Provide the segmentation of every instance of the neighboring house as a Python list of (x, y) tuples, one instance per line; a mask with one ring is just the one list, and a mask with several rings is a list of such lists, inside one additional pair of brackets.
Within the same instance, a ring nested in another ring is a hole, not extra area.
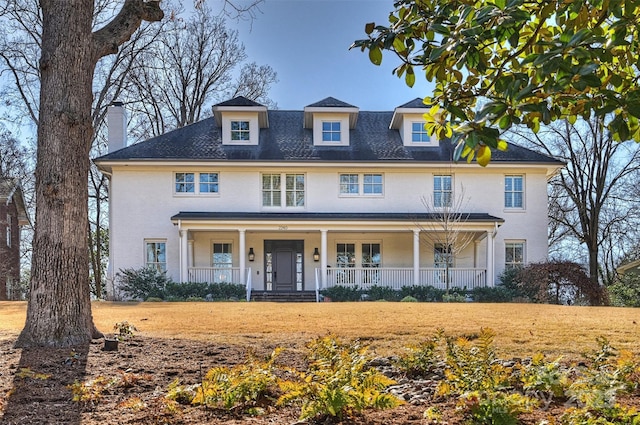
[(620, 275), (631, 274), (640, 275), (640, 259), (639, 259), (620, 265), (616, 270), (616, 272)]
[(15, 299), (20, 295), (16, 293), (14, 288), (20, 281), (20, 233), (21, 227), (29, 224), (29, 221), (21, 188), (17, 180), (12, 178), (0, 177), (0, 291), (0, 300)]
[[(94, 160), (110, 180), (110, 234), (109, 297), (120, 297), (114, 278), (120, 269), (150, 266), (163, 270), (176, 281), (232, 282), (246, 284), (254, 291), (309, 291), (340, 284), (361, 286), (382, 285), (397, 288), (414, 285), (446, 286), (442, 270), (448, 265), (450, 285), (464, 287), (493, 286), (505, 267), (515, 267), (547, 258), (547, 181), (564, 163), (512, 144), (506, 152), (495, 151), (490, 166), (452, 162), (453, 144), (429, 137), (424, 130), (425, 105), (418, 98), (389, 112), (367, 112), (330, 97), (298, 111), (269, 110), (258, 103), (240, 97), (213, 106), (213, 117), (126, 148), (125, 115), (121, 105), (109, 107), (110, 153)], [(454, 259), (436, 236), (443, 234), (437, 217), (464, 191), (467, 197), (463, 221), (455, 227), (473, 240)], [(436, 206), (434, 211), (426, 210), (423, 199)]]

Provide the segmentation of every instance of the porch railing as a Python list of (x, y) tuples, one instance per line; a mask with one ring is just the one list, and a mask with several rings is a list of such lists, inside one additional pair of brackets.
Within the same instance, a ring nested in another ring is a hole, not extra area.
[[(414, 268), (384, 268), (327, 268), (327, 287), (344, 286), (358, 287), (362, 289), (367, 289), (373, 286), (381, 286), (399, 290), (404, 286), (414, 286)], [(457, 287), (470, 289), (487, 286), (486, 270), (479, 268), (451, 268), (448, 272), (449, 288)], [(445, 269), (439, 268), (419, 268), (418, 286), (432, 286), (439, 289), (447, 289), (447, 273)], [(317, 269), (316, 281), (321, 282), (321, 272)]]
[(216, 283), (241, 283), (240, 274), (240, 268), (238, 267), (217, 268), (205, 267), (192, 267), (188, 269), (188, 281), (191, 282)]
[(252, 279), (252, 275), (251, 268), (248, 268), (246, 272), (246, 300), (248, 303), (251, 299)]

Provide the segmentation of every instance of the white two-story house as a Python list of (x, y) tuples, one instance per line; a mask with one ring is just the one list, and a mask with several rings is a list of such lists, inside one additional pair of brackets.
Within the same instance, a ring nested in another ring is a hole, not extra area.
[[(213, 117), (132, 146), (126, 146), (126, 120), (122, 105), (111, 106), (108, 115), (110, 152), (94, 161), (110, 180), (110, 226), (109, 297), (119, 298), (116, 275), (122, 269), (150, 266), (163, 270), (175, 281), (231, 282), (245, 284), (252, 291), (290, 292), (310, 291), (335, 285), (394, 286), (430, 285), (444, 288), (442, 269), (446, 267), (449, 285), (470, 288), (495, 284), (504, 269), (547, 258), (547, 181), (564, 163), (512, 144), (506, 152), (495, 152), (489, 167), (452, 161), (452, 142), (430, 138), (423, 129), (425, 106), (419, 98), (385, 113), (365, 111), (330, 97), (298, 111), (273, 110), (241, 97), (213, 106)], [(443, 225), (442, 215), (461, 205), (457, 221)], [(449, 232), (468, 241), (461, 249), (452, 249)]]

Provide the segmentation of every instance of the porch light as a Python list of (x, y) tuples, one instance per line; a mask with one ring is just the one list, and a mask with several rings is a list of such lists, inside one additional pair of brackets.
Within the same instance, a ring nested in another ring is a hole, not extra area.
[(252, 262), (255, 260), (255, 255), (254, 251), (252, 247), (251, 246), (249, 250), (248, 257), (249, 261)]
[(320, 254), (317, 247), (316, 247), (313, 254), (313, 259), (316, 263), (317, 262), (320, 260)]

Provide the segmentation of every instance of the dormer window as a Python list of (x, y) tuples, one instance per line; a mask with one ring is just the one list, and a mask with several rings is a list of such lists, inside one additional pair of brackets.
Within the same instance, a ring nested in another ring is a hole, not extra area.
[(259, 141), (260, 129), (268, 128), (268, 113), (266, 107), (246, 98), (240, 96), (233, 99), (213, 106), (213, 112), (217, 125), (221, 128), (222, 142), (223, 145), (258, 145)]
[(412, 143), (417, 143), (424, 142), (431, 143), (431, 136), (427, 132), (424, 127), (425, 123), (423, 122), (412, 122), (412, 132), (411, 137)]
[(350, 142), (350, 130), (354, 129), (356, 125), (359, 108), (330, 97), (304, 108), (304, 121), (303, 128), (313, 130), (313, 144), (316, 146), (328, 146), (332, 147), (343, 146), (349, 146)]
[(341, 142), (341, 121), (322, 121), (322, 142)]
[(396, 108), (395, 108), (391, 123), (389, 127), (391, 129), (398, 130), (404, 146), (436, 147), (440, 145), (437, 138), (428, 134), (424, 127), (425, 122), (423, 116), (427, 111), (428, 106), (423, 103), (422, 99), (414, 99), (414, 100)]
[(231, 141), (250, 141), (250, 121), (231, 121)]

